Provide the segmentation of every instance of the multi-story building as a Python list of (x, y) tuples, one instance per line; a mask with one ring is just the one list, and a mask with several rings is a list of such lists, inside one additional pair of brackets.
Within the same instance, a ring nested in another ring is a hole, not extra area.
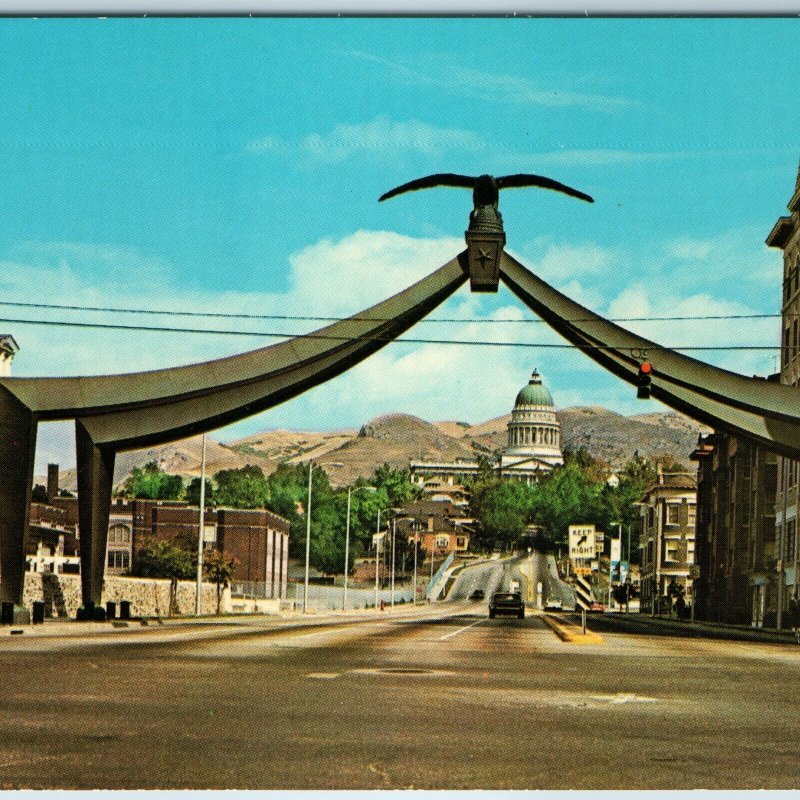
[(701, 437), (691, 458), (698, 462), (698, 504), (696, 538), (695, 617), (706, 620), (758, 626), (775, 626), (777, 603), (775, 500), (777, 468), (777, 456), (752, 441), (720, 433)]
[(694, 562), (697, 481), (693, 476), (686, 474), (659, 474), (657, 482), (647, 490), (640, 502), (640, 538), (641, 608), (643, 612), (659, 611), (669, 596), (676, 589), (682, 593), (687, 604), (693, 603), (692, 569)]
[(440, 559), (452, 553), (462, 553), (468, 551), (471, 531), (469, 525), (474, 522), (464, 506), (454, 504), (448, 501), (423, 500), (408, 504), (403, 511), (403, 517), (397, 520), (397, 533), (407, 541), (418, 541), (427, 558)]
[[(797, 521), (800, 500), (799, 461), (779, 457), (777, 475), (776, 520), (776, 548), (774, 568), (778, 576), (776, 591), (776, 626), (781, 627), (785, 624), (800, 625), (798, 614), (798, 597), (800, 585), (800, 554), (798, 550)], [(800, 173), (799, 169), (793, 196), (788, 204), (789, 215), (780, 217), (767, 238), (766, 244), (783, 251), (782, 329), (780, 383), (797, 386), (800, 381)], [(792, 619), (785, 620), (788, 611)]]

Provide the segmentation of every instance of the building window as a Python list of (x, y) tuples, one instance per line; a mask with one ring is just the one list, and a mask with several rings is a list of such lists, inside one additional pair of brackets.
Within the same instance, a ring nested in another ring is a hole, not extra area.
[(790, 328), (787, 327), (784, 331), (783, 340), (783, 344), (781, 356), (781, 362), (782, 366), (787, 366), (789, 358), (790, 334)]
[(677, 504), (666, 504), (666, 525), (679, 525), (679, 520), (680, 506)]
[(688, 525), (692, 527), (696, 525), (696, 504), (688, 504)]
[(665, 543), (665, 561), (672, 562), (682, 562), (681, 544), (680, 542), (667, 540)]
[(108, 556), (108, 567), (111, 568), (128, 569), (130, 565), (130, 555), (127, 551), (121, 550), (119, 551), (109, 551)]
[(786, 549), (785, 556), (786, 560), (791, 562), (795, 560), (796, 546), (796, 519), (791, 519), (786, 526)]
[(114, 524), (109, 527), (108, 542), (114, 544), (130, 544), (131, 540), (131, 531), (128, 526), (121, 524)]
[(437, 548), (445, 548), (449, 546), (449, 535), (438, 535), (435, 540)]

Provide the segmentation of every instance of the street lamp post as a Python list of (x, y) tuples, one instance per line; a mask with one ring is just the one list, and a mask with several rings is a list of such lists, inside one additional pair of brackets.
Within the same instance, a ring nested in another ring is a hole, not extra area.
[(392, 541), (391, 564), (391, 607), (393, 608), (395, 604), (395, 557), (396, 549), (395, 551), (396, 528), (396, 516), (393, 516), (392, 521)]
[(203, 433), (202, 438), (201, 472), (200, 495), (199, 524), (198, 558), (197, 571), (196, 610), (196, 616), (200, 616), (202, 604), (202, 588), (203, 566), (204, 540), (205, 486), (206, 454), (206, 437)]
[(309, 580), (310, 558), (311, 522), (311, 499), (313, 462), (309, 461), (308, 484), (308, 492), (306, 513), (307, 517), (306, 545), (305, 556), (305, 572), (303, 602), (303, 613), (307, 613)]
[(379, 578), (380, 552), (380, 520), (383, 509), (378, 509), (377, 516), (376, 539), (376, 555), (375, 578), (375, 605), (376, 611), (379, 610)]
[(413, 571), (412, 594), (412, 601), (413, 605), (416, 605), (417, 588), (417, 580), (418, 536), (417, 532), (414, 533), (414, 550)]
[[(309, 575), (310, 569), (310, 553), (311, 531), (311, 505), (312, 483), (312, 474), (314, 465), (313, 461), (309, 461), (308, 485), (307, 506), (306, 512), (307, 516), (306, 544), (305, 561), (305, 572), (303, 602), (303, 613), (307, 613), (308, 603)], [(343, 466), (343, 464), (338, 462), (328, 462), (318, 466)]]

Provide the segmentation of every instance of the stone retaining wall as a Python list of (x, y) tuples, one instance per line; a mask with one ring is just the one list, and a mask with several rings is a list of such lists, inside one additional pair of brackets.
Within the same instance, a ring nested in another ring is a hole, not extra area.
[[(159, 579), (110, 576), (105, 578), (101, 604), (111, 601), (116, 602), (118, 610), (120, 601), (125, 600), (131, 602), (131, 616), (139, 617), (170, 616), (170, 579)], [(50, 573), (26, 573), (24, 582), (23, 605), (30, 609), (34, 600), (45, 602), (45, 616), (50, 617), (66, 617), (74, 619), (81, 604), (81, 590), (80, 575), (58, 575)], [(177, 581), (176, 608), (171, 610), (177, 615), (194, 615), (196, 600), (196, 583), (192, 581)], [(201, 614), (215, 614), (217, 610), (217, 594), (215, 584), (203, 583)], [(221, 612), (230, 611), (230, 598), (227, 589), (222, 596)]]

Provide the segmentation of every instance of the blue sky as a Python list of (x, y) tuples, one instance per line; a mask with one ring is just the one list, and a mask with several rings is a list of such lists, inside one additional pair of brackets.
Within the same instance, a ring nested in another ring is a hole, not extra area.
[[(548, 175), (594, 195), (594, 206), (543, 190), (508, 191), (500, 198), (510, 250), (550, 282), (598, 312), (617, 316), (770, 313), (779, 309), (781, 259), (763, 241), (793, 192), (800, 153), (800, 94), (792, 86), (800, 21), (796, 19), (188, 19), (0, 20), (0, 162), (4, 198), (0, 229), (0, 294), (3, 300), (144, 309), (340, 316), (359, 310), (425, 275), (459, 251), (471, 204), (468, 192), (443, 189), (376, 202), (383, 191), (415, 177), (439, 171), (502, 174), (525, 171)], [(322, 430), (356, 426), (388, 410), (474, 422), (506, 413), (533, 366), (542, 370), (558, 405), (601, 404), (625, 414), (658, 409), (658, 404), (636, 402), (634, 390), (570, 351), (397, 344), (321, 388), (217, 434), (223, 441), (271, 426)], [(258, 337), (93, 331), (12, 323), (9, 319), (53, 319), (179, 325), (295, 333), (317, 327), (312, 323), (181, 319), (33, 310), (0, 305), (0, 332), (13, 333), (21, 348), (13, 368), (16, 376), (125, 372), (203, 360), (266, 344)], [(540, 323), (508, 322), (532, 317), (506, 290), (494, 296), (471, 296), (465, 288), (434, 314), (460, 323), (420, 323), (411, 336), (541, 343), (559, 341)], [(667, 345), (777, 344), (777, 320), (631, 323), (630, 327)], [(712, 362), (749, 374), (772, 371), (772, 358), (763, 352), (708, 353)], [(44, 425), (37, 467), (51, 458), (74, 463), (67, 440)]]

